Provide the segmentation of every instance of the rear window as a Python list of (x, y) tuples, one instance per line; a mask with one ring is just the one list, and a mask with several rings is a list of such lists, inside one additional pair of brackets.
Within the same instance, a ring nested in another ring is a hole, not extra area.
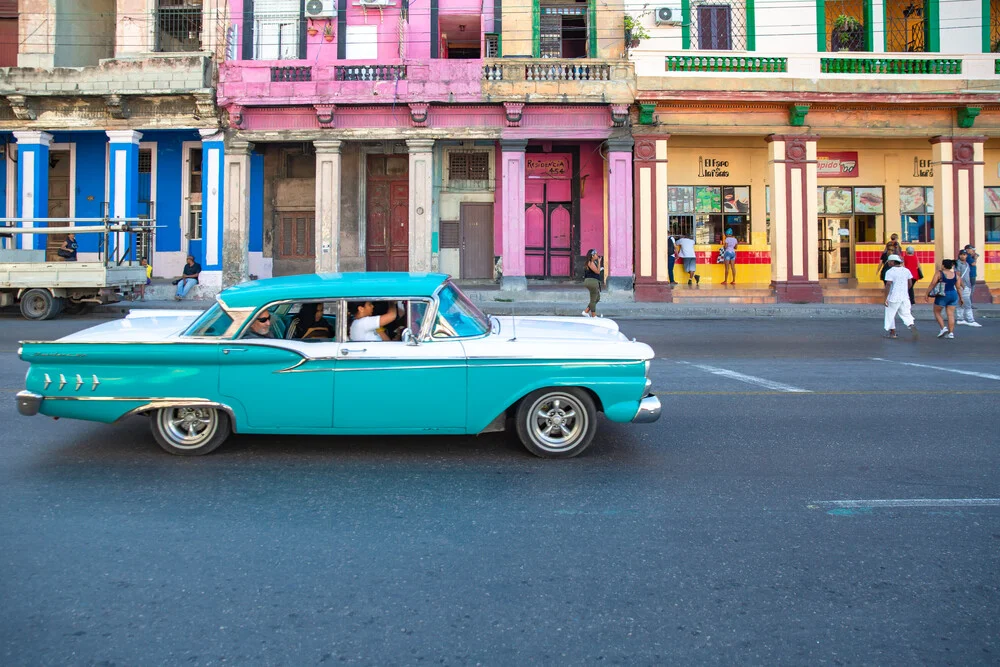
[(216, 337), (221, 336), (226, 333), (233, 321), (226, 311), (216, 303), (194, 322), (184, 334), (186, 336), (209, 337)]

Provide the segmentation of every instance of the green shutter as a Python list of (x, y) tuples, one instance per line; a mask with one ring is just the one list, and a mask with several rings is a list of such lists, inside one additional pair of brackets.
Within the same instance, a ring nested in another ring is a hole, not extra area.
[(874, 23), (873, 0), (865, 0), (864, 9), (864, 22), (866, 33), (866, 42), (865, 47), (867, 51), (874, 52)]
[(690, 39), (691, 11), (689, 0), (682, 0), (681, 4), (682, 24), (682, 49), (687, 50), (691, 48)]
[(816, 7), (817, 37), (817, 51), (822, 53), (826, 51), (826, 23), (825, 0), (817, 0)]
[(991, 22), (992, 18), (991, 13), (991, 4), (990, 0), (982, 0), (982, 47), (983, 53), (991, 53)]
[(589, 0), (588, 14), (589, 52), (589, 58), (596, 58), (600, 57), (598, 49), (597, 22), (597, 11), (596, 0)]
[(539, 0), (533, 0), (532, 15), (532, 31), (533, 39), (532, 54), (534, 58), (540, 58), (540, 5)]
[(754, 0), (745, 0), (746, 26), (746, 45), (747, 51), (755, 51), (755, 13)]
[(925, 47), (927, 52), (940, 52), (940, 27), (939, 0), (925, 0), (925, 24), (927, 33), (925, 36)]

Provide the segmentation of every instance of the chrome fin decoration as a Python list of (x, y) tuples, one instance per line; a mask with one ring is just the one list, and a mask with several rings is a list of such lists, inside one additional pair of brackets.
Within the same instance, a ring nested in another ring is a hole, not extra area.
[(100, 383), (95, 373), (93, 376), (92, 374), (92, 391), (95, 391), (98, 386)]
[(50, 385), (51, 385), (52, 381), (49, 375), (45, 373), (44, 377), (45, 381), (43, 386), (43, 390), (47, 390)]
[(62, 390), (65, 385), (67, 384), (67, 380), (63, 374), (60, 374), (60, 383), (58, 387), (59, 390)]
[(83, 380), (80, 374), (76, 374), (76, 381), (75, 390), (78, 391), (83, 384)]

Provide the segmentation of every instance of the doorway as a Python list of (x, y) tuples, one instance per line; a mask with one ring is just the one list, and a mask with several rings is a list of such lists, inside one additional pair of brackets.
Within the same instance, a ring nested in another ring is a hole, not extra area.
[[(48, 210), (47, 214), (49, 218), (72, 218), (71, 195), (72, 154), (69, 149), (50, 150), (49, 159), (49, 191)], [(57, 252), (67, 237), (66, 233), (46, 235), (46, 262), (62, 261)], [(52, 223), (52, 226), (72, 226), (74, 223)]]
[(494, 263), (493, 236), (493, 204), (462, 202), (460, 206), (460, 274), (463, 279), (492, 279)]
[(530, 181), (526, 184), (525, 237), (525, 276), (537, 278), (571, 278), (572, 270), (573, 207), (571, 180), (553, 180)]
[(854, 253), (853, 242), (854, 234), (852, 217), (821, 217), (818, 222), (819, 230), (819, 270), (822, 278), (846, 278), (853, 275), (853, 261)]
[(366, 271), (409, 271), (409, 237), (408, 156), (368, 155), (366, 165)]
[(313, 273), (315, 269), (315, 247), (314, 243), (315, 213), (314, 209), (304, 209), (300, 210), (275, 210), (277, 224), (276, 233), (273, 242), (273, 276), (295, 275)]

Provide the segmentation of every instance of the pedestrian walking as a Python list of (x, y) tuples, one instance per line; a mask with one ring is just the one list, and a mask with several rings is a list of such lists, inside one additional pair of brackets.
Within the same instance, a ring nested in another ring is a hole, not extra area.
[(899, 242), (898, 234), (894, 233), (890, 236), (890, 241), (887, 242), (880, 257), (880, 263), (877, 271), (881, 280), (885, 282), (885, 275), (889, 268), (888, 257), (892, 255), (902, 256), (903, 252)]
[(971, 302), (977, 280), (977, 267), (979, 255), (978, 254), (975, 247), (970, 244), (967, 244), (964, 249), (967, 254), (967, 262), (970, 267), (970, 277), (969, 281), (970, 285), (970, 293), (969, 302)]
[(684, 271), (688, 273), (689, 277), (686, 285), (691, 286), (693, 280), (696, 284), (700, 284), (700, 277), (697, 273), (696, 254), (694, 248), (694, 239), (682, 234), (677, 236), (677, 248), (678, 258), (682, 260)]
[(674, 268), (676, 261), (675, 255), (676, 249), (676, 240), (674, 235), (669, 235), (667, 240), (668, 248), (667, 246), (668, 276), (670, 285), (672, 286), (677, 284), (674, 278)]
[(917, 282), (923, 278), (923, 274), (918, 259), (915, 254), (915, 249), (911, 246), (907, 246), (903, 258), (903, 264), (906, 269), (910, 271), (912, 277), (912, 281), (909, 286), (908, 290), (908, 294), (911, 305), (915, 304), (914, 288)]
[(729, 227), (725, 233), (726, 235), (723, 241), (723, 258), (725, 274), (723, 285), (729, 283), (729, 276), (731, 270), (732, 278), (731, 284), (735, 284), (736, 280), (736, 250), (739, 243), (733, 234), (733, 230)]
[(885, 310), (884, 317), (884, 337), (893, 339), (898, 338), (895, 326), (895, 320), (897, 313), (902, 321), (912, 332), (913, 340), (917, 339), (918, 334), (914, 319), (911, 312), (911, 305), (907, 291), (912, 288), (913, 279), (910, 271), (903, 266), (901, 257), (894, 254), (887, 258), (888, 269), (885, 274), (886, 279), (884, 295)]
[(956, 324), (977, 327), (982, 325), (975, 321), (972, 301), (971, 270), (972, 266), (968, 262), (968, 256), (967, 251), (963, 249), (958, 253), (958, 260), (955, 266), (958, 275), (961, 281), (962, 287), (960, 293), (964, 302), (963, 304), (956, 308)]
[[(955, 306), (964, 303), (960, 290), (962, 286), (960, 277), (954, 269), (955, 260), (945, 259), (942, 263), (941, 268), (936, 271), (927, 292), (927, 298), (934, 296), (934, 316), (941, 329), (937, 337), (954, 339), (955, 317)], [(942, 317), (942, 310), (945, 310), (947, 317), (947, 326)]]
[(584, 276), (584, 284), (588, 290), (589, 294), (589, 302), (587, 308), (582, 312), (582, 316), (597, 317), (596, 307), (600, 299), (600, 286), (601, 272), (603, 268), (603, 257), (599, 256), (596, 249), (591, 249), (588, 253)]

